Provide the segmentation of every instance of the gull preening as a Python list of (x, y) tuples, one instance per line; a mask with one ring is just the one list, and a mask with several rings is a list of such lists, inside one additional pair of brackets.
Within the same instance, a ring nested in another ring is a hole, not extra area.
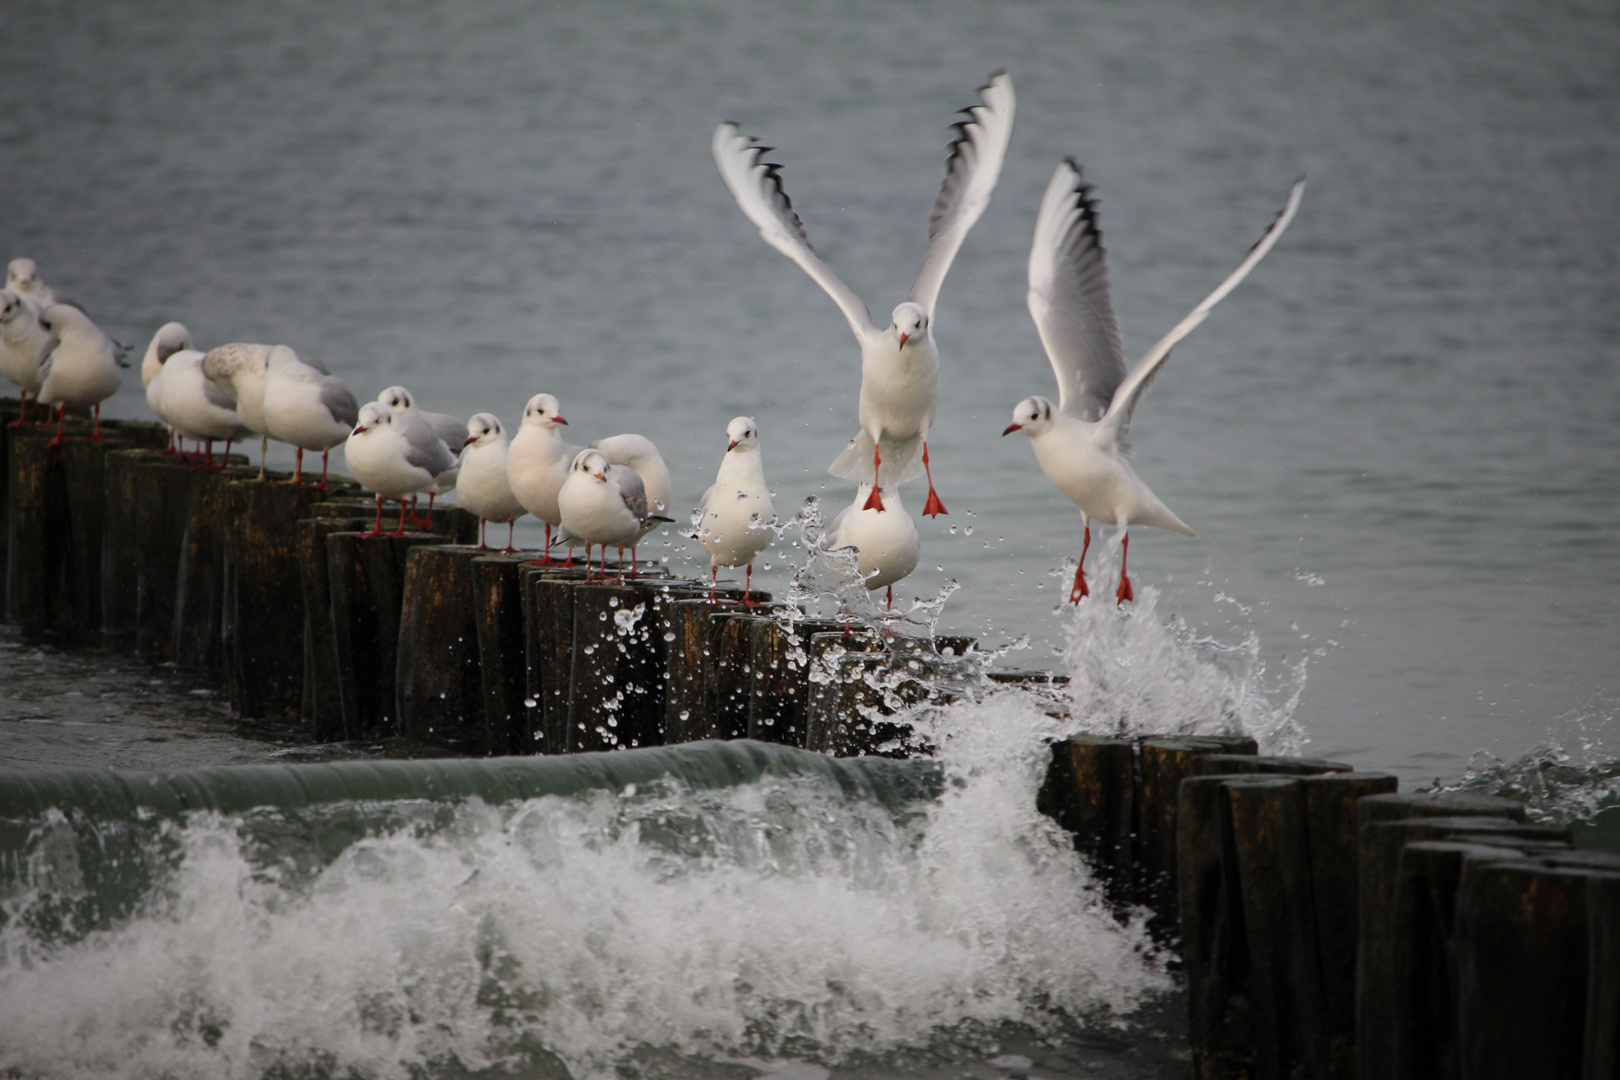
[(507, 471), (511, 489), (526, 511), (545, 524), (545, 551), (540, 562), (549, 564), (553, 528), (562, 525), (558, 501), (559, 493), (569, 474), (570, 466), (582, 449), (565, 441), (560, 428), (569, 424), (561, 414), (559, 401), (551, 394), (537, 393), (528, 400), (518, 432), (511, 440), (507, 453)]
[(1139, 478), (1129, 462), (1129, 428), (1135, 410), (1175, 345), (1202, 322), (1209, 312), (1253, 270), (1281, 236), (1299, 207), (1305, 179), (1295, 182), (1285, 205), (1237, 269), (1127, 371), (1109, 286), (1092, 188), (1081, 180), (1080, 167), (1071, 157), (1059, 165), (1045, 193), (1037, 219), (1028, 269), (1028, 305), (1058, 382), (1059, 402), (1036, 396), (1020, 401), (1003, 435), (1018, 431), (1028, 435), (1044, 473), (1080, 510), (1084, 526), (1083, 548), (1069, 599), (1076, 603), (1090, 592), (1083, 572), (1092, 518), (1118, 525), (1121, 535), (1121, 571), (1116, 602), (1135, 598), (1126, 570), (1130, 524), (1144, 524), (1196, 536)]
[[(1016, 99), (1008, 73), (998, 70), (979, 91), (982, 103), (963, 110), (966, 118), (957, 123), (944, 182), (935, 201), (929, 224), (929, 246), (907, 299), (893, 310), (890, 326), (882, 327), (873, 322), (869, 309), (814, 252), (783, 188), (778, 165), (761, 160), (770, 148), (740, 134), (736, 124), (723, 122), (714, 132), (712, 148), (719, 170), (742, 210), (759, 229), (766, 242), (799, 264), (832, 298), (848, 320), (862, 351), (862, 381), (859, 402), (860, 431), (830, 467), (834, 476), (873, 483), (867, 506), (881, 510), (883, 479), (891, 488), (920, 474), (928, 476), (929, 491), (923, 514), (933, 516), (947, 512), (933, 487), (926, 443), (939, 401), (938, 353), (932, 327), (936, 301), (944, 278), (965, 237), (988, 204), (999, 175), (1013, 126)], [(891, 472), (880, 473), (886, 462)]]
[(37, 313), (57, 301), (56, 292), (40, 279), (35, 261), (28, 258), (16, 258), (9, 263), (5, 288), (29, 304)]
[(357, 480), (376, 495), (376, 518), (373, 531), (364, 535), (375, 536), (381, 533), (382, 502), (385, 497), (400, 500), (400, 522), (393, 535), (403, 535), (406, 518), (405, 500), (433, 484), (439, 477), (455, 472), (457, 460), (443, 440), (421, 416), (397, 412), (387, 404), (378, 401), (368, 403), (360, 408), (356, 425), (345, 443), (345, 461)]
[(39, 370), (40, 386), (37, 399), (41, 404), (58, 406), (58, 428), (51, 446), (62, 442), (62, 425), (66, 406), (93, 407), (95, 419), (90, 441), (99, 441), (99, 414), (101, 402), (116, 393), (122, 383), (115, 343), (78, 307), (65, 303), (54, 303), (41, 310), (38, 324), (50, 336), (49, 353)]
[(558, 496), (562, 528), (560, 539), (565, 542), (577, 541), (586, 545), (586, 564), (589, 571), (591, 545), (602, 545), (602, 573), (605, 574), (606, 549), (609, 544), (618, 546), (621, 577), (623, 548), (634, 542), (650, 525), (670, 520), (651, 511), (641, 477), (627, 466), (613, 465), (600, 450), (587, 448), (576, 456)]
[(902, 505), (898, 490), (892, 490), (880, 509), (869, 507), (870, 485), (862, 482), (852, 503), (837, 514), (824, 534), (821, 547), (830, 552), (846, 549), (853, 550), (862, 582), (868, 590), (886, 589), (886, 606), (892, 610), (892, 585), (914, 571), (920, 559), (920, 537), (914, 521)]
[(149, 407), (171, 430), (171, 451), (175, 439), (190, 439), (206, 447), (203, 469), (212, 468), (212, 446), (214, 441), (225, 440), (227, 462), (231, 443), (251, 433), (237, 415), (234, 403), (225, 389), (207, 377), (203, 369), (204, 354), (193, 347), (190, 333), (182, 323), (169, 322), (156, 331), (143, 359), (141, 370)]
[(206, 376), (224, 389), (233, 402), (240, 421), (252, 432), (261, 436), (261, 459), (258, 479), (264, 480), (269, 435), (264, 413), (264, 397), (272, 346), (252, 343), (229, 343), (210, 350), (204, 355), (203, 370)]
[(487, 522), (507, 523), (510, 527), (506, 551), (514, 550), (513, 531), (516, 519), (525, 513), (525, 508), (512, 491), (507, 473), (508, 439), (498, 418), (487, 412), (480, 412), (469, 419), (460, 458), (456, 486), (461, 506), (480, 517), (480, 550), (487, 550), (485, 535)]
[(744, 605), (750, 604), (752, 562), (774, 539), (775, 514), (771, 494), (765, 479), (757, 425), (752, 417), (738, 416), (727, 425), (728, 448), (720, 464), (714, 484), (702, 496), (698, 509), (697, 537), (711, 557), (711, 601), (714, 597), (719, 567), (746, 566)]

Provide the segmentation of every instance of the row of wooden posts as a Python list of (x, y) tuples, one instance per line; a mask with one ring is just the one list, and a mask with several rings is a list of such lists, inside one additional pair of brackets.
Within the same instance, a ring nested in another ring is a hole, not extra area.
[(468, 754), (562, 753), (744, 736), (838, 754), (867, 752), (904, 734), (879, 716), (930, 694), (926, 673), (960, 665), (972, 642), (961, 638), (879, 640), (839, 622), (801, 618), (757, 591), (747, 607), (735, 587), (722, 587), (713, 603), (707, 582), (674, 579), (657, 567), (638, 576), (587, 581), (585, 569), (536, 564), (539, 553), (478, 550), (476, 518), (456, 507), (435, 511), (431, 531), (412, 523), (403, 536), (371, 536), (375, 502), (349, 481), (334, 480), (326, 490), (273, 473), (265, 481), (238, 456), (223, 470), (207, 471), (162, 450), (167, 435), (158, 424), (104, 421), (104, 443), (75, 438), (51, 446), (52, 428), (10, 427), (5, 436), (7, 610), (10, 620), (32, 636), (68, 644), (106, 645), (214, 677), (228, 689), (231, 708), (240, 719), (302, 725), (318, 742), (400, 737)]
[(1526, 823), (1525, 805), (1506, 798), (1470, 793), (1398, 793), (1396, 777), (1326, 760), (1259, 756), (1248, 738), (1075, 736), (1057, 747), (1039, 804), (1070, 831), (1099, 874), (1105, 896), (1123, 915), (1146, 907), (1153, 936), (1176, 951), (1187, 989), (1190, 1041), (1198, 1080), (1523, 1080), (1620, 1080), (1620, 854), (1575, 849), (1568, 829)]
[[(666, 576), (586, 582), (583, 571), (531, 564), (536, 556), (474, 550), (477, 521), (456, 508), (435, 513), (434, 530), (371, 538), (372, 503), (346, 481), (319, 488), (258, 480), (239, 458), (221, 472), (202, 471), (159, 450), (167, 437), (156, 424), (103, 422), (108, 442), (48, 445), (51, 431), (10, 426), (0, 446), (5, 495), (6, 614), (27, 633), (65, 643), (118, 647), (221, 680), (238, 717), (301, 724), (318, 740), (403, 737), (468, 754), (562, 753), (744, 736), (838, 754), (895, 751), (908, 729), (883, 717), (901, 705), (948, 697), (952, 679), (978, 670), (969, 639), (882, 641), (825, 621), (784, 618), (780, 605), (744, 608), (731, 588), (711, 605), (706, 584)], [(1122, 919), (1141, 909), (1186, 980), (1195, 1074), (1202, 1080), (1541, 1077), (1620, 1080), (1620, 856), (1573, 850), (1568, 831), (1525, 823), (1522, 804), (1482, 795), (1397, 794), (1395, 777), (1316, 759), (1261, 757), (1248, 737), (1074, 737), (1056, 747), (1039, 806), (1072, 832)]]

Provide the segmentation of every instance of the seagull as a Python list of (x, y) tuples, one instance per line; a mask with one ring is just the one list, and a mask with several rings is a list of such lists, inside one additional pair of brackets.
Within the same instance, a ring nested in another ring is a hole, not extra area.
[(1038, 461), (1048, 478), (1080, 509), (1085, 529), (1082, 552), (1069, 598), (1075, 604), (1090, 592), (1082, 569), (1090, 541), (1089, 519), (1114, 522), (1121, 530), (1121, 575), (1115, 602), (1135, 599), (1125, 566), (1130, 524), (1155, 526), (1193, 536), (1197, 535), (1159, 500), (1134, 471), (1129, 461), (1129, 428), (1136, 407), (1160, 371), (1172, 348), (1205, 319), (1214, 306), (1239, 284), (1268, 253), (1291, 221), (1303, 196), (1304, 178), (1295, 182), (1284, 207), (1234, 272), (1127, 371), (1109, 288), (1092, 187), (1081, 180), (1080, 166), (1070, 157), (1057, 166), (1038, 213), (1028, 270), (1028, 306), (1059, 383), (1059, 404), (1037, 396), (1020, 401), (1003, 436), (1019, 430), (1030, 437)]
[(289, 483), (302, 484), (302, 458), (305, 450), (319, 450), (323, 453), (322, 490), (327, 488), (327, 468), (330, 449), (344, 442), (358, 421), (358, 402), (342, 380), (330, 373), (323, 364), (304, 360), (290, 347), (279, 345), (272, 348), (268, 357), (263, 402), (265, 427), (269, 436), (293, 445), (297, 450), (294, 474)]
[(546, 549), (540, 563), (551, 564), (552, 527), (561, 525), (558, 495), (569, 474), (570, 465), (582, 449), (565, 441), (559, 428), (569, 423), (560, 413), (560, 403), (552, 394), (538, 392), (527, 401), (519, 430), (510, 442), (507, 454), (507, 474), (512, 491), (527, 512), (545, 523)]
[(715, 482), (700, 499), (697, 537), (711, 557), (711, 602), (714, 598), (718, 568), (746, 565), (744, 604), (750, 605), (752, 561), (767, 547), (774, 536), (775, 511), (764, 473), (757, 426), (752, 417), (740, 416), (732, 419), (727, 426), (728, 449), (720, 464)]
[(161, 374), (152, 385), (160, 386), (162, 417), (173, 426), (178, 436), (206, 444), (205, 470), (213, 468), (212, 446), (215, 441), (225, 440), (225, 459), (220, 468), (228, 464), (231, 444), (248, 436), (251, 432), (242, 422), (227, 392), (207, 377), (203, 372), (204, 353), (188, 348), (173, 353), (163, 362)]
[[(459, 458), (460, 447), (464, 444), (466, 435), (465, 423), (452, 415), (418, 410), (413, 395), (403, 386), (391, 386), (379, 394), (376, 400), (389, 406), (398, 414), (419, 416), (446, 445), (454, 457)], [(456, 486), (456, 475), (453, 470), (440, 473), (424, 490), (430, 495), (426, 526), (431, 530), (433, 506), (437, 496), (454, 491)], [(412, 516), (415, 511), (413, 498)]]
[[(626, 433), (598, 440), (590, 444), (592, 448), (600, 449), (612, 464), (628, 467), (637, 473), (643, 483), (650, 511), (655, 515), (666, 515), (671, 504), (672, 485), (668, 467), (654, 443), (646, 437), (638, 434)], [(651, 520), (630, 545), (632, 552), (632, 576), (635, 575), (637, 546), (647, 533), (660, 524), (660, 520)]]
[(515, 520), (525, 514), (525, 508), (513, 492), (507, 474), (508, 440), (501, 422), (492, 413), (480, 412), (467, 422), (456, 485), (462, 507), (480, 517), (480, 550), (486, 550), (485, 529), (488, 521), (509, 524), (509, 539), (505, 551), (512, 551)]
[(99, 409), (102, 401), (116, 393), (122, 382), (115, 343), (77, 307), (66, 303), (55, 303), (40, 311), (39, 326), (50, 335), (49, 353), (40, 368), (41, 387), (38, 396), (39, 403), (58, 406), (58, 430), (50, 445), (58, 445), (62, 440), (62, 423), (67, 405), (94, 406), (95, 422), (90, 441), (99, 442)]
[(883, 509), (869, 509), (866, 505), (870, 493), (868, 484), (862, 483), (853, 502), (836, 515), (824, 535), (823, 546), (825, 550), (854, 549), (862, 582), (869, 591), (886, 588), (887, 607), (892, 610), (892, 584), (908, 576), (917, 567), (920, 556), (920, 541), (915, 522), (902, 506), (898, 490), (891, 491)]
[(359, 411), (357, 424), (345, 443), (345, 459), (350, 470), (361, 484), (376, 494), (377, 515), (373, 530), (367, 536), (381, 535), (382, 502), (385, 497), (397, 499), (401, 504), (399, 524), (392, 535), (403, 535), (405, 525), (405, 499), (434, 483), (437, 478), (456, 471), (456, 457), (429, 424), (419, 415), (398, 413), (387, 404), (377, 401), (365, 404)]
[(170, 322), (163, 325), (154, 335), (144, 356), (140, 369), (148, 405), (155, 416), (170, 427), (169, 453), (175, 453), (175, 426), (165, 413), (162, 403), (163, 381), (161, 377), (165, 362), (177, 352), (194, 348), (188, 328), (177, 322)]
[(834, 476), (853, 480), (872, 479), (869, 509), (881, 509), (880, 467), (887, 460), (891, 488), (922, 473), (928, 475), (929, 493), (923, 512), (927, 517), (948, 513), (933, 487), (926, 442), (939, 399), (938, 353), (931, 330), (937, 296), (950, 265), (967, 234), (987, 206), (1002, 166), (1013, 125), (1016, 95), (1005, 70), (995, 72), (979, 91), (982, 103), (964, 110), (947, 164), (947, 174), (931, 212), (928, 250), (907, 299), (893, 310), (889, 328), (874, 324), (868, 308), (812, 250), (802, 225), (784, 191), (778, 165), (761, 160), (770, 149), (741, 134), (733, 122), (717, 127), (711, 145), (720, 172), (744, 213), (758, 226), (765, 241), (799, 264), (832, 298), (846, 317), (862, 350), (862, 382), (859, 400), (860, 431), (829, 468)]
[(55, 292), (39, 278), (36, 262), (28, 258), (15, 258), (8, 264), (6, 289), (17, 295), (38, 312), (58, 301)]
[(577, 454), (570, 466), (569, 474), (558, 494), (558, 504), (562, 527), (559, 538), (563, 542), (577, 541), (586, 545), (586, 564), (589, 569), (591, 545), (602, 545), (602, 572), (605, 576), (606, 547), (611, 543), (619, 548), (621, 578), (623, 548), (644, 532), (650, 523), (671, 520), (651, 512), (641, 477), (627, 466), (614, 466), (600, 450), (588, 448)]
[(20, 387), (22, 398), (18, 424), (26, 415), (29, 393), (38, 396), (41, 386), (40, 366), (51, 348), (50, 334), (40, 326), (37, 311), (22, 296), (8, 289), (0, 292), (0, 373)]
[(258, 479), (263, 480), (265, 476), (265, 460), (269, 437), (264, 411), (264, 397), (270, 355), (274, 346), (248, 343), (232, 343), (211, 349), (205, 356), (203, 366), (204, 374), (223, 388), (233, 401), (239, 418), (250, 431), (261, 435), (261, 465)]

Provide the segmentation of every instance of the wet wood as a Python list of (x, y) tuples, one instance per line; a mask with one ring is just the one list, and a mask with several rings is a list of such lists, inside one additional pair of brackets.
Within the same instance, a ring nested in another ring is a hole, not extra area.
[(752, 677), (749, 690), (748, 737), (756, 740), (773, 742), (804, 748), (807, 738), (810, 654), (809, 647), (812, 634), (841, 631), (842, 624), (835, 620), (797, 619), (790, 625), (785, 619), (769, 618), (752, 623), (750, 634), (750, 650)]
[(663, 723), (664, 741), (670, 743), (720, 738), (713, 713), (715, 689), (714, 644), (711, 634), (711, 619), (719, 613), (744, 610), (733, 597), (740, 598), (740, 590), (718, 590), (714, 602), (709, 601), (707, 588), (694, 587), (661, 590), (655, 602), (655, 621), (666, 646)]
[(748, 610), (735, 610), (714, 614), (710, 626), (710, 646), (713, 664), (712, 737), (723, 739), (749, 738), (752, 695), (754, 677), (753, 636), (757, 625), (774, 622), (769, 605)]
[(1584, 1080), (1620, 1080), (1620, 873), (1595, 873), (1588, 882), (1588, 970), (1587, 1005), (1583, 1050)]
[(569, 683), (566, 743), (569, 753), (663, 744), (665, 644), (653, 614), (653, 588), (650, 584), (593, 580), (573, 585), (573, 637)]
[(232, 468), (217, 472), (196, 475), (191, 488), (190, 508), (180, 550), (176, 573), (174, 633), (170, 654), (175, 664), (222, 677), (224, 662), (222, 623), (225, 599), (226, 489), (231, 482), (256, 477), (256, 468)]
[(1108, 899), (1120, 912), (1135, 902), (1138, 862), (1136, 858), (1137, 823), (1136, 742), (1130, 739), (1080, 734), (1053, 744), (1052, 759), (1044, 783), (1037, 796), (1037, 807), (1073, 834), (1075, 846), (1085, 857), (1096, 874)]
[(526, 708), (530, 714), (526, 725), (537, 752), (551, 754), (568, 752), (568, 700), (573, 658), (573, 588), (586, 577), (583, 569), (538, 566), (528, 566), (520, 570), (525, 634)]
[(407, 562), (396, 667), (399, 725), (404, 736), (470, 754), (490, 754), (483, 719), (483, 692), (479, 662), (472, 561), (487, 553), (463, 546), (423, 545), (412, 548)]
[(901, 711), (915, 705), (947, 703), (957, 695), (953, 685), (958, 679), (975, 683), (981, 673), (976, 660), (965, 657), (974, 639), (962, 637), (912, 638), (898, 637), (879, 642), (873, 633), (813, 635), (806, 746), (838, 756), (908, 756), (914, 750), (927, 753), (928, 747), (913, 747), (914, 728), (909, 723), (889, 719)]
[(300, 567), (300, 578), (306, 618), (304, 638), (305, 652), (302, 715), (314, 738), (320, 741), (334, 741), (346, 738), (334, 624), (334, 608), (326, 538), (333, 533), (362, 530), (368, 526), (364, 517), (346, 518), (320, 515), (321, 507), (331, 504), (318, 504), (296, 525)]
[(529, 554), (491, 555), (473, 560), (473, 573), (482, 699), (487, 742), (492, 754), (527, 754), (536, 752), (534, 732), (530, 728), (530, 711), (525, 706), (527, 673), (525, 658), (525, 631), (520, 575)]
[[(140, 465), (165, 463), (171, 456), (161, 451), (123, 449), (110, 451), (105, 458), (103, 529), (101, 548), (101, 624), (103, 641), (108, 647), (124, 651), (134, 651), (138, 619), (139, 568), (138, 563), (138, 522), (142, 501), (137, 480)], [(171, 558), (178, 544), (170, 550)]]

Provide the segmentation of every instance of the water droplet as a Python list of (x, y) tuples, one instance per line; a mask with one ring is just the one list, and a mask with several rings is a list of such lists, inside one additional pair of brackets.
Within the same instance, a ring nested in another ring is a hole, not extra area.
[(663, 636), (664, 642), (671, 643), (676, 640), (676, 636), (674, 632), (668, 631)]
[(524, 698), (524, 705), (529, 708), (534, 708), (538, 706), (538, 701), (533, 698)]

